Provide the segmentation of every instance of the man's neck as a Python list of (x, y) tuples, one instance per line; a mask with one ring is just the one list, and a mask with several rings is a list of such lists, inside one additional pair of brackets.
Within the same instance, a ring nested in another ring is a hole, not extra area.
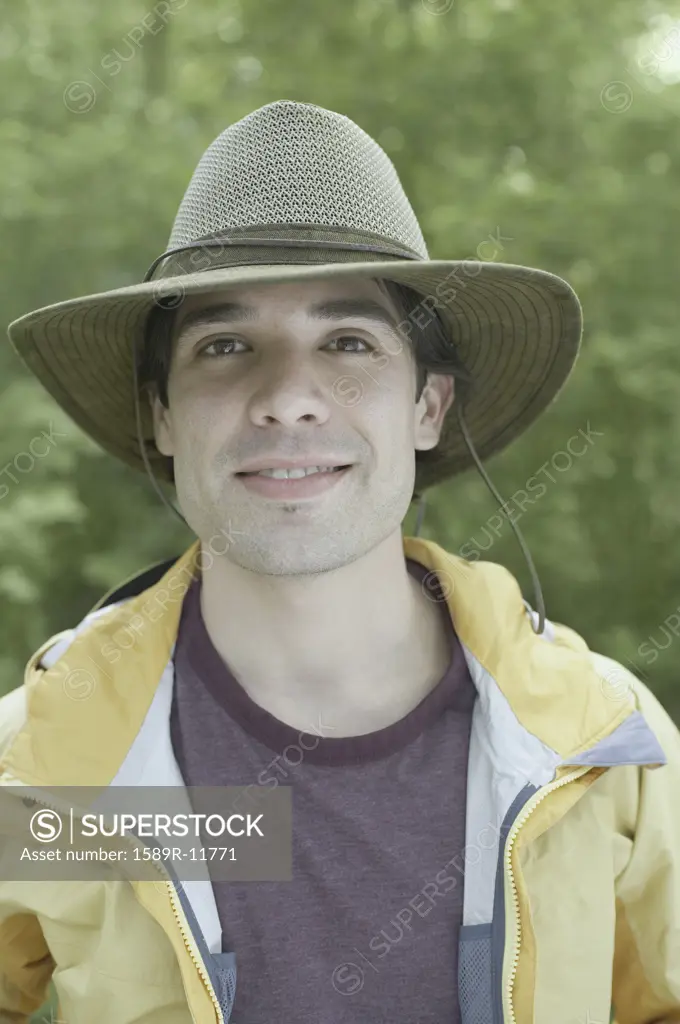
[(254, 573), (222, 558), (203, 574), (201, 604), (205, 626), (215, 648), (253, 700), (283, 722), (303, 731), (314, 732), (314, 723), (324, 722), (329, 736), (359, 735), (389, 726), (412, 710), (440, 680), (449, 662), (449, 648), (439, 606), (427, 597), (418, 581), (407, 571), (399, 530), (365, 556), (332, 571), (302, 576), (270, 576)]

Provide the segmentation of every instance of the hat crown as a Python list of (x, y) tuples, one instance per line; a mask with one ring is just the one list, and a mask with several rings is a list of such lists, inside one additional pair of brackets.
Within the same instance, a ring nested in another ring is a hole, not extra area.
[(259, 226), (316, 225), (375, 234), (412, 250), (419, 258), (428, 259), (428, 253), (420, 227), (391, 160), (377, 143), (349, 118), (316, 105), (283, 100), (261, 107), (224, 130), (205, 151), (195, 169), (176, 216), (166, 251), (234, 229)]

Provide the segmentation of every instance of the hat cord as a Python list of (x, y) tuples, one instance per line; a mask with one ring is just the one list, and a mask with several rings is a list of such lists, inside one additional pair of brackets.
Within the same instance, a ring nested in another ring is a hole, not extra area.
[[(543, 633), (545, 625), (545, 606), (543, 594), (537, 571), (527, 545), (518, 527), (508, 515), (507, 517), (511, 528), (515, 535), (527, 565), (531, 577), (538, 619), (538, 628), (534, 628), (532, 619), (532, 627), (535, 633), (539, 635)], [(464, 419), (462, 403), (455, 403), (460, 428), (467, 448), (483, 480), (494, 497), (499, 503), (499, 509), (504, 510), (506, 504), (488, 475), (475, 449)]]
[(217, 246), (222, 247), (225, 243), (236, 247), (245, 245), (258, 246), (276, 246), (290, 248), (317, 248), (338, 249), (373, 253), (413, 260), (422, 260), (421, 256), (399, 245), (385, 243), (381, 245), (373, 245), (365, 243), (351, 243), (332, 240), (310, 239), (232, 237), (226, 236), (213, 236), (167, 250), (153, 261), (143, 278), (143, 282), (150, 281), (158, 265), (167, 258), (176, 254), (194, 249), (203, 249)]
[[(177, 508), (169, 501), (158, 484), (147, 454), (142, 430), (138, 383), (137, 354), (138, 337), (135, 337), (133, 348), (133, 377), (135, 413), (138, 445), (149, 480), (163, 503), (186, 526), (187, 522)], [(508, 520), (520, 546), (531, 575), (539, 621), (538, 628), (533, 630), (538, 634), (543, 633), (545, 622), (545, 608), (541, 585), (531, 555), (519, 529), (509, 516)], [(466, 446), (479, 472), (495, 499), (500, 503), (500, 507), (504, 509), (505, 503), (486, 472), (471, 440), (463, 415), (462, 402), (455, 403), (458, 420)], [(414, 534), (417, 538), (421, 529), (425, 512), (426, 494), (420, 495)]]
[(138, 373), (138, 338), (135, 337), (133, 345), (133, 381), (135, 414), (138, 446), (149, 480), (163, 503), (167, 506), (184, 525), (189, 526), (180, 512), (167, 498), (158, 483), (146, 451), (146, 446), (143, 436), (139, 398)]

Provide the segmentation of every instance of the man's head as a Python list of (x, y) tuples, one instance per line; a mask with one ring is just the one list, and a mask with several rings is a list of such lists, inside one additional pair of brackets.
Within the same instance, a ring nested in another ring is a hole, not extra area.
[[(155, 309), (150, 318), (139, 381), (150, 386), (156, 444), (161, 453), (172, 458), (178, 501), (187, 522), (204, 544), (217, 535), (228, 560), (263, 574), (290, 575), (330, 570), (361, 557), (399, 528), (412, 500), (416, 451), (436, 447), (445, 414), (453, 401), (453, 375), (458, 372), (441, 323), (435, 315), (424, 329), (409, 314), (423, 303), (417, 294), (396, 284), (359, 277), (249, 286), (189, 296), (176, 310)], [(278, 485), (275, 481), (241, 476), (243, 470), (282, 462), (293, 460), (314, 466), (347, 465), (351, 468), (326, 479), (308, 478), (305, 484)], [(285, 486), (315, 488), (315, 494), (283, 495)]]

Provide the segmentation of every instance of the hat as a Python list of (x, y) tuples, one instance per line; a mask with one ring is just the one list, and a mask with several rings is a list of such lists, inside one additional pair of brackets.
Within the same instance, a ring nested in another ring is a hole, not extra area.
[[(155, 305), (176, 306), (183, 297), (229, 286), (359, 276), (391, 280), (423, 295), (423, 315), (436, 310), (456, 355), (472, 378), (466, 387), (465, 414), (467, 430), (481, 459), (501, 450), (530, 425), (558, 394), (576, 361), (582, 329), (581, 307), (573, 290), (564, 280), (547, 272), (495, 261), (494, 240), (478, 247), (478, 257), (431, 261), (418, 221), (384, 149), (348, 117), (315, 105), (282, 100), (263, 106), (225, 129), (204, 152), (182, 198), (166, 249), (139, 283), (46, 306), (15, 320), (8, 329), (10, 340), (23, 361), (71, 418), (104, 449), (136, 469), (146, 470), (138, 439), (133, 358), (142, 348), (147, 317)], [(416, 453), (416, 493), (474, 464), (456, 418), (448, 411), (436, 449)], [(155, 448), (152, 416), (147, 401), (138, 404), (148, 460), (159, 479), (171, 480), (170, 461)]]

